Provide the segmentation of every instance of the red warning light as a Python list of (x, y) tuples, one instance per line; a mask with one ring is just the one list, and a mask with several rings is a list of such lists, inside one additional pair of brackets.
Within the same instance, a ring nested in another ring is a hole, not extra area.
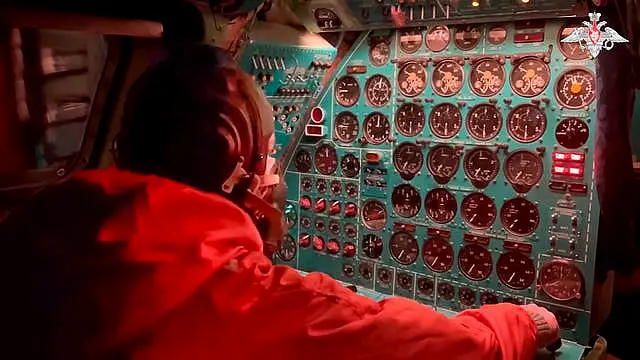
[(325, 117), (325, 111), (320, 107), (314, 107), (311, 112), (311, 120), (315, 123), (322, 123)]
[(584, 162), (585, 158), (585, 157), (584, 153), (570, 152), (554, 152), (553, 155), (553, 160), (558, 161), (580, 162), (580, 163)]

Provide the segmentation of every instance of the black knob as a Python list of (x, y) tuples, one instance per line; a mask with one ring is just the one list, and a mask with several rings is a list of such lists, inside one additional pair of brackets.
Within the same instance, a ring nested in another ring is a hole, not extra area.
[(563, 340), (559, 339), (545, 348), (551, 352), (555, 352), (561, 348), (562, 346), (562, 341)]

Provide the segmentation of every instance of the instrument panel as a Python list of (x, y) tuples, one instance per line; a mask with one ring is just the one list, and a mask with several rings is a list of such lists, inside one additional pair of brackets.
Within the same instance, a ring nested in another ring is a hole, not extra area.
[(561, 46), (559, 40), (574, 25), (549, 21), (532, 24), (506, 23), (368, 31), (362, 34), (341, 62), (317, 105), (327, 115), (321, 124), (324, 135), (302, 137), (292, 153), (285, 175), (289, 191), (288, 223), (291, 229), (274, 261), (291, 265), (305, 271), (320, 271), (347, 282), (370, 288), (385, 294), (408, 297), (432, 307), (458, 311), (496, 302), (537, 303), (547, 307), (561, 318), (563, 338), (587, 344), (599, 209), (593, 182), (593, 136), (595, 117), (595, 65), (580, 49)]

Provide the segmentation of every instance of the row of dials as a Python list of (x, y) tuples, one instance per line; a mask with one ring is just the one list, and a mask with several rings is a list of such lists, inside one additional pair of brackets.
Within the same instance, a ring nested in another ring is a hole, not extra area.
[[(590, 70), (583, 68), (571, 68), (561, 74), (556, 82), (555, 95), (561, 106), (568, 109), (580, 109), (586, 107), (596, 99), (595, 78)], [(549, 66), (537, 57), (525, 57), (515, 62), (510, 77), (510, 86), (517, 95), (528, 98), (541, 95), (550, 83), (551, 73)], [(506, 77), (504, 68), (500, 61), (492, 58), (484, 58), (474, 63), (469, 76), (469, 85), (472, 92), (480, 97), (489, 97), (497, 95), (503, 88)], [(450, 97), (459, 93), (463, 87), (465, 75), (462, 62), (451, 59), (446, 59), (436, 63), (431, 78), (432, 87), (435, 94), (445, 97)], [(428, 83), (428, 73), (424, 64), (417, 61), (407, 61), (400, 65), (397, 80), (398, 89), (402, 95), (413, 98), (423, 93)], [(364, 91), (367, 104), (373, 107), (384, 107), (390, 103), (392, 95), (392, 83), (390, 79), (380, 74), (375, 74), (366, 79)], [(336, 80), (335, 93), (336, 102), (344, 107), (350, 107), (356, 104), (360, 97), (360, 84), (353, 75), (346, 75)]]
[[(457, 48), (463, 51), (471, 51), (478, 45), (481, 39), (480, 25), (463, 25), (454, 29), (454, 43)], [(583, 26), (580, 24), (569, 24), (561, 28), (558, 38), (558, 47), (563, 55), (572, 60), (584, 60), (590, 57), (588, 50), (576, 43), (564, 43), (561, 40), (569, 36), (577, 26)], [(425, 42), (428, 49), (433, 52), (440, 52), (445, 50), (449, 46), (451, 38), (450, 31), (447, 26), (440, 25), (432, 28), (427, 32)], [(403, 53), (408, 54), (413, 54), (417, 52), (421, 46), (423, 41), (422, 31), (419, 29), (407, 29), (400, 32), (399, 37), (399, 45)], [(372, 64), (376, 66), (381, 66), (387, 64), (391, 56), (388, 38), (382, 38), (373, 42), (369, 52), (369, 58)], [(487, 39), (490, 44), (496, 46), (504, 43), (508, 33), (506, 28), (501, 25), (495, 25), (489, 29)]]
[[(547, 118), (543, 110), (533, 104), (523, 104), (511, 109), (506, 122), (507, 131), (512, 138), (521, 143), (531, 143), (540, 139), (545, 133), (547, 126)], [(493, 104), (480, 104), (473, 107), (468, 113), (465, 121), (468, 134), (473, 138), (479, 141), (489, 141), (498, 136), (503, 125), (503, 120), (500, 110)], [(428, 123), (430, 132), (437, 137), (443, 139), (449, 139), (459, 134), (462, 127), (462, 114), (456, 105), (449, 103), (441, 103), (433, 107), (429, 116)], [(394, 123), (396, 131), (405, 137), (413, 137), (423, 134), (427, 122), (423, 106), (415, 103), (405, 103), (399, 107), (395, 114)], [(561, 121), (556, 128), (556, 139), (561, 146), (570, 149), (575, 149), (584, 145), (589, 138), (589, 129), (587, 124), (579, 118), (568, 118)], [(374, 112), (367, 115), (362, 123), (364, 142), (379, 146), (390, 139), (391, 125), (387, 116), (379, 112)], [(345, 111), (338, 114), (334, 122), (335, 139), (346, 144), (357, 140), (361, 128), (357, 117), (353, 112)]]

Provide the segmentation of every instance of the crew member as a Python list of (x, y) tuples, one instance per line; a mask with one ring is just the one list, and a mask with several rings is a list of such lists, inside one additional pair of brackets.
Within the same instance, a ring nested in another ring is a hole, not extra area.
[[(146, 71), (130, 91), (118, 145), (117, 168), (79, 172), (69, 180), (46, 189), (8, 219), (1, 237), (9, 247), (3, 250), (5, 262), (12, 262), (12, 272), (5, 280), (21, 289), (4, 296), (13, 300), (14, 334), (30, 338), (24, 352), (40, 352), (24, 358), (78, 360), (123, 358), (139, 360), (284, 359), (298, 360), (357, 359), (470, 359), (531, 360), (537, 349), (558, 340), (558, 326), (554, 315), (537, 305), (498, 304), (465, 311), (450, 319), (410, 299), (392, 298), (378, 302), (352, 292), (321, 272), (303, 276), (290, 267), (272, 265), (264, 247), (274, 248), (284, 234), (281, 210), (283, 182), (272, 159), (274, 132), (271, 108), (250, 77), (241, 71), (223, 51), (201, 44), (176, 51)], [(26, 272), (29, 282), (13, 280)]]

